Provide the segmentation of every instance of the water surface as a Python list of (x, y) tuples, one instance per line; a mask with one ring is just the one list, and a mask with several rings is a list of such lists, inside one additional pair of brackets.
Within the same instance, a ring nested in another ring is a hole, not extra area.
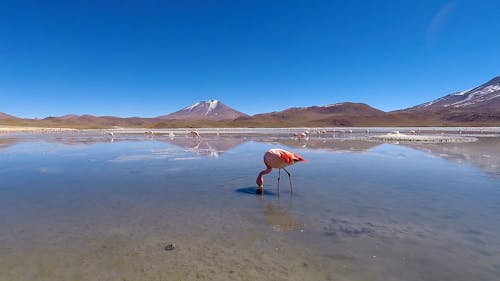
[[(0, 134), (0, 280), (498, 280), (500, 273), (500, 138), (480, 138), (479, 142), (460, 144), (393, 144), (354, 139), (318, 137), (300, 141), (283, 135), (233, 136), (208, 136), (199, 140), (182, 136), (165, 136), (121, 135), (111, 139), (103, 134), (94, 133)], [(279, 195), (277, 191), (277, 171), (265, 176), (265, 196), (254, 196), (256, 175), (264, 168), (262, 156), (265, 151), (275, 147), (290, 149), (308, 159), (308, 164), (299, 163), (289, 169), (293, 176), (294, 192), (290, 194), (288, 181), (284, 172)], [(165, 245), (175, 242), (176, 250), (165, 251)]]

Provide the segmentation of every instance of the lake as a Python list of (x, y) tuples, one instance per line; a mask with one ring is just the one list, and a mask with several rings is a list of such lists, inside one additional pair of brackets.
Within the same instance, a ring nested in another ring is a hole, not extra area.
[[(437, 144), (389, 143), (339, 135), (313, 136), (306, 140), (269, 132), (257, 134), (211, 134), (198, 139), (179, 134), (173, 137), (167, 135), (117, 134), (112, 138), (101, 131), (51, 133), (7, 133), (0, 136), (0, 280), (344, 280), (468, 280), (497, 280), (500, 275), (500, 136), (479, 136), (478, 142)], [(262, 158), (265, 151), (277, 147), (294, 151), (309, 161), (290, 166), (294, 193), (290, 192), (287, 175), (283, 172), (279, 194), (277, 188), (277, 169), (265, 177), (264, 196), (255, 195), (257, 173), (265, 169)], [(166, 246), (173, 243), (176, 249), (166, 250)]]

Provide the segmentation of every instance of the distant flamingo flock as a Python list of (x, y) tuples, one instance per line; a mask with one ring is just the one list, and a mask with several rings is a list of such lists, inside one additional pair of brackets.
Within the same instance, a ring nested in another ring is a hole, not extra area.
[[(290, 186), (290, 192), (293, 193), (293, 187), (290, 172), (285, 168), (298, 162), (307, 162), (303, 157), (295, 153), (283, 149), (275, 148), (276, 149), (271, 149), (264, 154), (264, 162), (266, 169), (260, 172), (256, 180), (258, 187), (256, 191), (257, 194), (263, 194), (264, 179), (264, 175), (269, 174), (274, 169), (278, 169), (278, 194), (280, 189), (281, 172), (282, 168), (286, 172), (289, 178)], [(332, 131), (328, 132), (324, 129), (312, 128), (313, 129), (296, 132), (292, 132), (291, 135), (299, 140), (309, 140), (310, 135), (314, 134), (320, 137), (325, 134), (332, 133), (334, 138), (336, 133), (343, 134), (352, 134), (356, 132), (351, 129), (343, 130), (332, 129)], [(197, 129), (186, 132), (188, 133), (186, 135), (197, 139), (201, 139), (201, 135)], [(367, 129), (362, 130), (358, 130), (357, 133), (364, 133), (369, 136), (371, 130)], [(112, 139), (114, 138), (114, 133), (109, 131), (105, 133)], [(144, 134), (152, 136), (154, 135), (154, 131), (145, 131)], [(176, 136), (172, 131), (168, 133), (169, 138), (174, 138)], [(408, 133), (414, 135), (418, 133), (414, 130), (409, 130)], [(392, 133), (399, 133), (397, 130)], [(217, 129), (217, 135), (219, 135), (219, 131)]]

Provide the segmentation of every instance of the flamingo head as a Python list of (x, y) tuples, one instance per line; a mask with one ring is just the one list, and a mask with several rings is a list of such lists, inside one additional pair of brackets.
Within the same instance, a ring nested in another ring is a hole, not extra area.
[(259, 176), (256, 181), (256, 182), (258, 186), (258, 188), (256, 190), (256, 194), (258, 195), (262, 195), (263, 193), (263, 177), (264, 176), (260, 175)]
[(256, 183), (260, 189), (263, 188), (263, 182), (264, 184), (263, 176), (261, 175), (259, 175), (256, 181)]

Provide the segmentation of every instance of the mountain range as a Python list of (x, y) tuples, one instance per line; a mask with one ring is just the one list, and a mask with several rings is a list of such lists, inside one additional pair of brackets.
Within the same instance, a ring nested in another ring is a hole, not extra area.
[(88, 128), (133, 127), (161, 128), (176, 127), (271, 127), (322, 126), (500, 126), (500, 75), (475, 88), (447, 95), (435, 100), (408, 108), (389, 112), (382, 111), (362, 103), (343, 102), (329, 105), (298, 108), (290, 108), (282, 111), (258, 114), (251, 116), (232, 108), (217, 100), (201, 101), (172, 113), (154, 118), (142, 118), (138, 117), (124, 118), (109, 116), (77, 115), (71, 114), (59, 117), (49, 117), (42, 119), (25, 119), (16, 117), (0, 112), (0, 125), (34, 126)]

